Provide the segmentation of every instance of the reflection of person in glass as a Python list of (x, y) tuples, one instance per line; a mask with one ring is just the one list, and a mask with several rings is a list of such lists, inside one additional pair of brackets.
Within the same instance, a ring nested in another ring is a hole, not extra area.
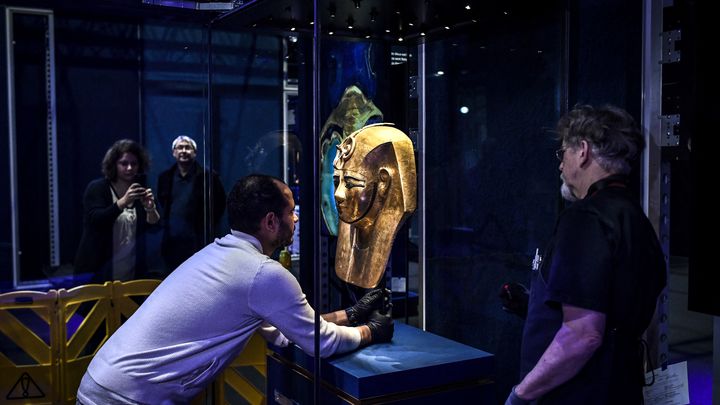
[(147, 225), (157, 223), (159, 218), (152, 192), (143, 182), (140, 177), (148, 167), (149, 159), (145, 150), (137, 142), (127, 139), (116, 141), (106, 153), (102, 163), (102, 172), (104, 177), (92, 181), (86, 188), (83, 199), (84, 218), (83, 223), (83, 232), (75, 261), (75, 274), (92, 273), (94, 282), (114, 280), (126, 281), (143, 275), (145, 270), (144, 236)]
[(336, 203), (333, 195), (334, 191), (333, 180), (333, 169), (332, 164), (336, 155), (337, 146), (343, 142), (347, 137), (367, 124), (382, 122), (382, 113), (369, 98), (367, 98), (361, 89), (352, 84), (345, 89), (339, 102), (326, 121), (321, 131), (320, 142), (321, 154), (320, 158), (321, 172), (321, 212), (328, 231), (331, 235), (338, 235), (338, 219)]
[(335, 198), (340, 219), (335, 267), (337, 275), (346, 282), (365, 288), (371, 288), (377, 285), (384, 272), (393, 242), (399, 228), (416, 207), (416, 169), (412, 142), (401, 130), (382, 124), (365, 126), (346, 138), (339, 147), (334, 163)]
[[(204, 234), (206, 223), (212, 223), (216, 229), (225, 210), (226, 194), (219, 177), (216, 172), (204, 168), (196, 161), (197, 143), (190, 136), (180, 135), (172, 143), (172, 153), (176, 163), (159, 175), (157, 191), (159, 204), (163, 214), (163, 234), (161, 252), (169, 273), (204, 246)], [(212, 194), (208, 194), (208, 187), (212, 182)]]

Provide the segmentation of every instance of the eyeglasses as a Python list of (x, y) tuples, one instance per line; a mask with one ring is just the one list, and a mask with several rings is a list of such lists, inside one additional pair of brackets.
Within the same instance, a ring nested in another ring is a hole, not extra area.
[(183, 144), (178, 144), (180, 145), (176, 145), (174, 149), (176, 150), (183, 151), (181, 150), (193, 151), (194, 149), (191, 145)]
[(559, 161), (563, 161), (564, 154), (566, 150), (566, 148), (562, 148), (555, 151), (555, 155)]

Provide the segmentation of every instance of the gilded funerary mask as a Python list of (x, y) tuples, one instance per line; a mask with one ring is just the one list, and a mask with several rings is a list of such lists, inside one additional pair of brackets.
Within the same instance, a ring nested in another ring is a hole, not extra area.
[(337, 251), (335, 267), (338, 277), (347, 282), (365, 288), (376, 287), (384, 272), (397, 231), (416, 208), (416, 169), (412, 142), (403, 132), (386, 124), (368, 125), (353, 133), (340, 144), (333, 164), (334, 172), (335, 200), (339, 217)]

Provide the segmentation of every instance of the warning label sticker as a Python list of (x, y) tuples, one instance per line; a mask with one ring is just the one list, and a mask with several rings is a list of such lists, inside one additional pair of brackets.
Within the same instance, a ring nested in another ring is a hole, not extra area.
[(36, 398), (41, 398), (46, 397), (44, 393), (31, 377), (28, 373), (23, 373), (18, 380), (13, 386), (10, 391), (6, 396), (6, 399), (10, 400)]

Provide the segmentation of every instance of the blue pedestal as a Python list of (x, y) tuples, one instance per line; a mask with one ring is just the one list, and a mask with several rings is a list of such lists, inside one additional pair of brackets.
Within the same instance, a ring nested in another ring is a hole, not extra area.
[[(348, 403), (356, 404), (380, 402), (404, 403), (437, 403), (444, 401), (470, 400), (474, 403), (490, 403), (494, 400), (492, 378), (494, 366), (494, 355), (404, 324), (396, 323), (394, 337), (392, 343), (372, 345), (357, 351), (323, 360), (321, 379), (322, 383), (321, 404)], [(314, 359), (295, 347), (281, 348), (270, 346), (268, 358), (268, 403), (291, 404), (310, 404), (312, 400)]]

